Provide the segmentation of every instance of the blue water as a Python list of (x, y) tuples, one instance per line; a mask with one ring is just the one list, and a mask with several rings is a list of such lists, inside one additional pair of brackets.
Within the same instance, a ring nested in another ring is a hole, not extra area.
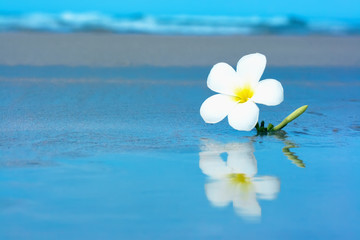
[[(238, 132), (230, 128), (226, 121), (213, 125), (204, 124), (199, 114), (200, 104), (213, 93), (206, 86), (206, 78), (209, 68), (95, 68), (0, 66), (0, 73), (0, 207), (0, 239), (7, 239), (213, 239), (232, 239), (236, 238), (265, 239), (356, 239), (360, 237), (357, 221), (360, 215), (359, 201), (360, 195), (359, 184), (360, 125), (359, 68), (267, 68), (264, 77), (276, 78), (283, 83), (286, 101), (275, 107), (260, 106), (260, 119), (275, 124), (298, 106), (309, 104), (307, 112), (277, 135), (257, 137), (255, 132)], [(270, 177), (276, 179), (278, 188), (270, 192), (267, 200), (261, 191), (252, 192), (251, 188), (235, 187), (233, 191), (219, 197), (235, 196), (227, 205), (219, 206), (209, 192), (210, 184), (214, 183), (200, 167), (200, 156), (207, 152), (215, 152), (220, 149), (219, 155), (224, 163), (232, 152), (244, 148), (248, 158), (257, 164), (257, 172), (254, 178)], [(249, 204), (257, 204), (261, 211), (249, 215)]]
[(306, 17), (290, 14), (278, 14), (268, 16), (264, 15), (218, 15), (204, 14), (200, 15), (180, 14), (114, 14), (94, 12), (85, 12), (81, 13), (75, 12), (49, 13), (41, 12), (9, 13), (3, 12), (0, 15), (0, 32), (17, 31), (44, 32), (55, 32), (59, 33), (76, 32), (101, 32), (151, 34), (202, 35), (242, 35), (265, 34), (301, 34), (299, 35), (310, 34), (351, 35), (360, 33), (360, 19), (356, 18), (352, 19), (332, 17), (334, 18), (314, 18)]

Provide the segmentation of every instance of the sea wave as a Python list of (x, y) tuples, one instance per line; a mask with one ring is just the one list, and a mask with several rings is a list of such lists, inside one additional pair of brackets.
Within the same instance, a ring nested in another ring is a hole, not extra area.
[(255, 16), (251, 17), (206, 16), (189, 16), (185, 15), (169, 16), (153, 16), (141, 14), (123, 15), (111, 15), (93, 12), (83, 13), (64, 12), (57, 14), (34, 13), (28, 14), (0, 14), (0, 31), (4, 32), (13, 31), (76, 32), (102, 32), (125, 33), (162, 34), (201, 35), (241, 35), (264, 34), (360, 34), (360, 24), (337, 21), (310, 21), (297, 17), (281, 16), (264, 18)]

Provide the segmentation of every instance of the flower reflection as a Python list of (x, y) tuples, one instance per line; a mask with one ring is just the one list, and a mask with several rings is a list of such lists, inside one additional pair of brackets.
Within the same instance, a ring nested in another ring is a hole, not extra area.
[[(254, 149), (251, 143), (236, 143), (222, 144), (207, 140), (203, 145), (200, 154), (200, 168), (204, 174), (208, 175), (213, 180), (205, 185), (205, 192), (208, 199), (215, 207), (224, 207), (232, 203), (237, 214), (247, 219), (258, 219), (261, 215), (261, 207), (256, 199), (262, 199), (271, 200), (275, 199), (277, 194), (280, 190), (280, 182), (277, 177), (267, 176), (256, 176), (257, 170), (257, 162), (253, 153)], [(227, 161), (223, 161), (221, 155), (227, 153)]]
[(273, 134), (274, 137), (282, 141), (285, 145), (282, 149), (282, 150), (284, 154), (292, 163), (301, 168), (305, 168), (305, 163), (293, 152), (289, 149), (296, 148), (298, 148), (298, 145), (291, 141), (286, 138), (288, 138), (285, 131), (279, 131), (275, 133), (277, 134)]

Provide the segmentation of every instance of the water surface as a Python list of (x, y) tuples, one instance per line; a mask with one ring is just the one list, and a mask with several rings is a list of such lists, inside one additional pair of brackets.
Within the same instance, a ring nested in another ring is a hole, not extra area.
[[(260, 106), (260, 119), (276, 124), (297, 107), (308, 103), (308, 111), (278, 135), (256, 137), (256, 132), (238, 132), (230, 128), (226, 121), (213, 125), (204, 124), (199, 114), (200, 104), (213, 93), (206, 86), (206, 79), (209, 68), (160, 68), (144, 67), (115, 69), (109, 68), (0, 66), (0, 135), (0, 222), (0, 238), (5, 239), (100, 239), (231, 239), (236, 238), (265, 239), (355, 239), (360, 237), (357, 221), (360, 215), (359, 201), (360, 107), (360, 69), (353, 68), (268, 68), (264, 77), (275, 78), (282, 82), (285, 92), (285, 101), (277, 107)], [(244, 179), (239, 175), (224, 181), (211, 178), (213, 166), (234, 166), (252, 176)]]

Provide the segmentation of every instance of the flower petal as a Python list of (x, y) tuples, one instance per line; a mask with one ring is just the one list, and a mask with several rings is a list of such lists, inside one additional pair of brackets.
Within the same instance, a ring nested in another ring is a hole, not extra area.
[(259, 81), (264, 71), (266, 64), (266, 58), (263, 54), (257, 53), (253, 53), (255, 54), (250, 54), (243, 57), (238, 61), (237, 66), (237, 70), (236, 70), (238, 75), (241, 80), (251, 84), (254, 85)]
[(233, 97), (221, 94), (217, 94), (212, 96), (205, 100), (200, 109), (200, 114), (206, 123), (215, 123), (219, 122), (225, 118), (233, 108), (237, 105), (236, 101), (234, 101)]
[(254, 102), (250, 101), (246, 101), (248, 102), (238, 104), (234, 107), (228, 116), (228, 119), (230, 126), (237, 130), (249, 131), (253, 129), (255, 126), (258, 120), (259, 113), (259, 109)]
[(255, 187), (255, 191), (260, 195), (258, 197), (261, 199), (271, 200), (275, 199), (277, 194), (280, 190), (280, 182), (278, 178), (270, 176), (261, 176), (263, 177), (258, 177), (254, 179), (253, 183)]
[(211, 178), (218, 179), (226, 178), (231, 172), (231, 170), (227, 165), (222, 159), (220, 155), (221, 153), (222, 152), (214, 151), (203, 151), (199, 153), (200, 160), (199, 162), (199, 166), (203, 173), (211, 177)]
[(208, 76), (207, 82), (207, 86), (212, 90), (216, 92), (224, 94), (233, 96), (235, 95), (234, 91), (236, 88), (237, 84), (236, 84), (238, 76), (234, 69), (229, 65), (226, 63), (219, 63), (215, 65), (214, 65), (210, 72)]
[(236, 186), (235, 184), (233, 191), (233, 205), (237, 214), (246, 218), (251, 217), (249, 218), (254, 217), (261, 216), (261, 208), (257, 201), (254, 186), (250, 185), (243, 188), (240, 187), (242, 186)]
[(217, 182), (213, 182), (205, 184), (205, 193), (208, 199), (211, 203), (213, 205), (217, 207), (223, 207), (228, 205), (232, 199), (233, 194), (232, 189), (228, 182), (226, 181), (215, 181)]
[(259, 82), (255, 88), (255, 92), (253, 97), (251, 98), (254, 102), (270, 106), (278, 105), (279, 104), (283, 101), (284, 97), (283, 88), (280, 82), (276, 80), (272, 79), (267, 79)]
[(247, 142), (249, 143), (242, 143), (236, 144), (239, 146), (235, 149), (229, 149), (228, 152), (228, 157), (227, 164), (229, 168), (230, 168), (232, 173), (239, 173), (246, 174), (247, 177), (253, 177), (257, 172), (257, 162), (255, 157), (253, 153), (254, 151), (252, 144), (253, 143)]

